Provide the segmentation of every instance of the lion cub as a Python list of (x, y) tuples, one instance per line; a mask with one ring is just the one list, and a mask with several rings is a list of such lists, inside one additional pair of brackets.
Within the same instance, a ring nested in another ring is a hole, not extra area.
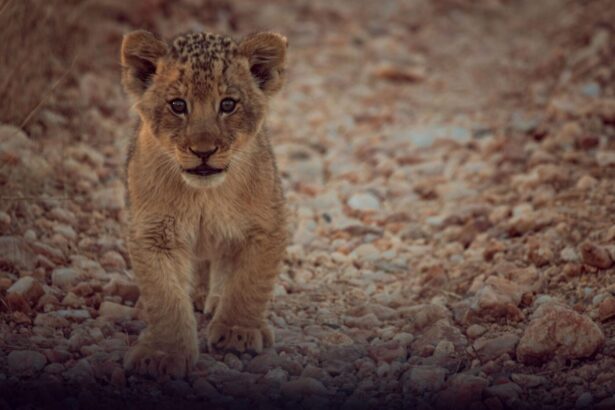
[(183, 377), (196, 362), (199, 354), (196, 323), (191, 294), (207, 294), (204, 311), (212, 317), (207, 330), (207, 342), (210, 349), (259, 352), (273, 343), (274, 335), (266, 320), (266, 310), (287, 240), (283, 195), (270, 143), (263, 127), (269, 98), (282, 88), (287, 42), (285, 37), (272, 33), (257, 33), (237, 42), (228, 37), (207, 33), (192, 33), (180, 36), (167, 44), (146, 31), (135, 31), (124, 36), (121, 53), (123, 87), (136, 99), (136, 108), (140, 117), (140, 127), (128, 160), (127, 181), (131, 215), (128, 246), (148, 325), (125, 358), (125, 367), (142, 373)]

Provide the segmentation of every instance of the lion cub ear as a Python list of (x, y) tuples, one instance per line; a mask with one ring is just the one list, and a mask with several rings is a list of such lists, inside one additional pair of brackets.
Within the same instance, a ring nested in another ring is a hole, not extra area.
[(158, 59), (162, 57), (168, 53), (168, 46), (149, 32), (142, 30), (138, 30), (125, 35), (123, 39), (121, 50), (122, 79), (125, 89), (130, 93), (137, 97), (141, 96), (150, 85), (152, 77), (155, 73)]
[(286, 51), (288, 44), (287, 38), (277, 33), (263, 32), (250, 35), (241, 41), (239, 45), (239, 53), (248, 58), (251, 73), (260, 88), (268, 95), (272, 95), (282, 87), (284, 79), (286, 55)]

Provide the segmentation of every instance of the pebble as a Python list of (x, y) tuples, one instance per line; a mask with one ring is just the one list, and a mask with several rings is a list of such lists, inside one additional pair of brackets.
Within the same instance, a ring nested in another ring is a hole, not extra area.
[(265, 374), (271, 370), (279, 367), (293, 375), (299, 375), (302, 370), (302, 366), (298, 363), (285, 357), (280, 356), (276, 351), (267, 351), (254, 357), (247, 365), (245, 369), (250, 373), (254, 373)]
[(513, 373), (511, 376), (512, 381), (524, 387), (528, 388), (532, 388), (540, 386), (546, 383), (547, 379), (543, 376), (529, 374)]
[(593, 397), (591, 393), (589, 392), (585, 392), (578, 396), (578, 397), (575, 403), (575, 408), (581, 409), (590, 407), (592, 405), (593, 401)]
[(478, 355), (479, 358), (483, 361), (493, 360), (505, 354), (510, 354), (514, 352), (516, 346), (519, 341), (519, 337), (511, 333), (507, 333), (493, 338), (484, 337), (476, 340), (473, 345), (474, 346), (474, 350)]
[(278, 165), (283, 175), (287, 175), (291, 181), (308, 181), (315, 184), (320, 185), (324, 182), (324, 166), (322, 156), (315, 150), (304, 144), (288, 143), (281, 143), (276, 145), (274, 149)]
[(81, 384), (87, 384), (94, 383), (95, 379), (94, 374), (92, 367), (87, 359), (80, 359), (75, 365), (64, 372), (63, 375), (67, 381), (74, 383)]
[(51, 218), (69, 225), (72, 226), (77, 226), (77, 219), (74, 213), (68, 210), (59, 207), (55, 207), (49, 212), (48, 216)]
[(20, 270), (31, 271), (34, 269), (35, 265), (36, 256), (27, 242), (22, 238), (15, 236), (0, 236), (0, 258), (6, 262)]
[(119, 252), (115, 251), (108, 251), (103, 254), (100, 260), (100, 264), (107, 270), (118, 270), (120, 271), (126, 269), (126, 262), (123, 257)]
[(615, 316), (615, 297), (609, 295), (605, 299), (600, 302), (598, 310), (599, 316), (600, 321), (605, 321), (610, 319)]
[(566, 247), (560, 251), (560, 257), (563, 261), (568, 262), (578, 262), (581, 260), (580, 257), (575, 248), (571, 247)]
[(352, 317), (347, 317), (345, 320), (346, 325), (353, 328), (371, 329), (380, 325), (380, 321), (375, 314), (371, 313), (367, 314), (358, 318)]
[(40, 352), (27, 350), (14, 350), (9, 353), (7, 358), (8, 364), (8, 370), (10, 374), (17, 375), (31, 375), (43, 369), (43, 368), (47, 362), (47, 358)]
[(77, 308), (81, 307), (85, 305), (85, 300), (72, 292), (68, 292), (67, 294), (61, 302), (63, 306), (65, 306), (73, 308)]
[(581, 190), (586, 191), (590, 190), (596, 187), (598, 183), (596, 179), (589, 175), (583, 175), (577, 182), (576, 187)]
[(485, 283), (476, 293), (471, 304), (471, 308), (475, 315), (489, 319), (494, 319), (504, 317), (517, 321), (522, 319), (522, 313), (517, 307), (521, 300), (523, 289), (517, 284), (504, 278), (494, 276), (490, 276)]
[(79, 277), (79, 275), (77, 271), (71, 268), (57, 268), (52, 271), (51, 277), (52, 285), (65, 289), (69, 288), (71, 286), (76, 282)]
[(508, 383), (498, 384), (486, 388), (485, 393), (499, 398), (502, 401), (509, 407), (514, 407), (516, 401), (518, 401), (522, 391), (521, 387), (514, 383), (510, 382)]
[(325, 395), (328, 393), (326, 388), (320, 381), (307, 377), (302, 377), (287, 382), (281, 385), (281, 394), (287, 397), (296, 398), (305, 397), (309, 395)]
[(85, 309), (62, 309), (54, 312), (57, 315), (61, 317), (79, 322), (86, 320), (91, 318), (91, 315), (89, 311)]
[(37, 280), (29, 276), (18, 279), (7, 291), (8, 294), (17, 294), (23, 296), (26, 300), (32, 304), (36, 304), (41, 297), (46, 293), (43, 287)]
[(615, 164), (615, 151), (600, 151), (596, 153), (596, 161), (600, 167), (607, 167), (614, 166)]
[(243, 363), (235, 354), (231, 353), (228, 353), (224, 355), (224, 363), (230, 368), (235, 370), (242, 371), (244, 366)]
[(551, 303), (547, 303), (540, 306), (534, 314), (517, 347), (516, 352), (518, 359), (525, 364), (541, 363), (547, 361), (556, 356), (569, 359), (574, 359), (588, 357), (594, 354), (604, 343), (605, 337), (601, 329), (591, 319), (568, 308)]
[(607, 249), (596, 244), (590, 242), (586, 242), (581, 245), (579, 249), (583, 262), (591, 266), (601, 269), (607, 269), (612, 266), (613, 262), (609, 253)]
[(163, 385), (163, 392), (168, 395), (180, 397), (184, 398), (192, 392), (192, 388), (186, 381), (182, 380), (170, 380)]
[(74, 241), (77, 239), (77, 234), (73, 228), (71, 226), (63, 224), (58, 224), (54, 226), (53, 231), (58, 234), (69, 240)]
[(391, 340), (391, 341), (380, 343), (374, 346), (370, 346), (368, 349), (369, 356), (378, 362), (385, 362), (389, 363), (395, 360), (399, 360), (404, 361), (406, 358), (406, 348), (399, 343), (399, 342), (395, 340)]
[(396, 333), (392, 340), (398, 341), (403, 348), (407, 348), (414, 340), (414, 335), (406, 332), (398, 332), (400, 333)]
[(108, 319), (114, 321), (125, 321), (132, 320), (135, 316), (135, 308), (131, 307), (108, 301), (106, 301), (101, 304), (99, 309), (99, 313), (102, 318)]
[(451, 403), (455, 403), (455, 408), (464, 408), (481, 399), (483, 391), (490, 384), (487, 380), (481, 377), (465, 373), (458, 373), (450, 378), (447, 383), (445, 390), (438, 394), (436, 401), (438, 407), (449, 408)]
[(115, 387), (118, 388), (122, 388), (126, 386), (126, 378), (124, 370), (120, 367), (116, 367), (112, 372), (110, 380), (110, 384)]
[(476, 324), (474, 324), (469, 326), (466, 330), (466, 335), (471, 338), (474, 339), (481, 336), (482, 335), (487, 331), (487, 328), (483, 326)]
[(611, 410), (615, 408), (615, 397), (610, 397), (602, 400), (595, 405), (595, 410)]
[(140, 291), (138, 287), (135, 283), (123, 279), (113, 278), (108, 284), (104, 286), (103, 291), (106, 295), (118, 296), (125, 302), (129, 302), (136, 303), (140, 295)]
[(218, 395), (218, 393), (214, 386), (204, 377), (198, 377), (193, 383), (192, 387), (198, 397), (206, 397), (210, 398)]
[(440, 342), (445, 341), (451, 342), (457, 351), (462, 351), (467, 345), (467, 339), (458, 328), (452, 325), (446, 320), (443, 319), (436, 322), (417, 336), (411, 347), (413, 353), (422, 356), (432, 354)]
[(10, 215), (3, 211), (0, 211), (0, 231), (8, 231), (11, 225), (11, 219)]
[(380, 209), (380, 200), (374, 195), (368, 192), (364, 193), (356, 193), (351, 196), (348, 200), (348, 206), (354, 210), (361, 211), (374, 211)]
[(412, 327), (415, 331), (419, 331), (441, 319), (448, 319), (452, 316), (450, 311), (444, 306), (437, 304), (421, 304), (408, 307), (402, 307), (397, 310), (401, 315), (401, 316), (409, 320)]
[(100, 210), (117, 211), (124, 209), (125, 205), (125, 189), (123, 184), (118, 181), (110, 187), (100, 189), (92, 194), (92, 203), (96, 209)]
[(423, 394), (427, 392), (440, 390), (444, 385), (447, 370), (443, 368), (431, 366), (415, 366), (405, 372), (402, 377), (402, 389), (405, 394)]

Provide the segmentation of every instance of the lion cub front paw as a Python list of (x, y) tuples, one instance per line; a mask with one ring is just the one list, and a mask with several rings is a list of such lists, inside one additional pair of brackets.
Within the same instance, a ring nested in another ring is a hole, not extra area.
[(190, 371), (195, 364), (198, 358), (198, 349), (189, 349), (189, 351), (167, 351), (153, 347), (145, 343), (139, 343), (127, 352), (124, 359), (124, 368), (128, 371), (134, 371), (139, 374), (144, 375), (149, 375), (154, 377), (165, 376), (169, 376), (173, 378), (184, 378)]
[(261, 353), (263, 348), (271, 346), (274, 341), (274, 334), (272, 328), (265, 323), (258, 324), (253, 327), (227, 324), (220, 321), (213, 320), (209, 325), (207, 331), (207, 337), (208, 347), (210, 351), (216, 350), (231, 350), (241, 352), (252, 351), (257, 353)]

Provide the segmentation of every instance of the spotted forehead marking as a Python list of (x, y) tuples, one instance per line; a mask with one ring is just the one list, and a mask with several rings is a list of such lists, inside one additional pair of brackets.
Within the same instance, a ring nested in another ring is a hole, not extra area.
[(237, 44), (230, 37), (211, 33), (204, 33), (189, 33), (176, 37), (172, 43), (172, 55), (183, 64), (189, 64), (194, 72), (202, 72), (205, 74), (213, 74), (214, 67), (221, 63), (226, 67), (237, 52)]

